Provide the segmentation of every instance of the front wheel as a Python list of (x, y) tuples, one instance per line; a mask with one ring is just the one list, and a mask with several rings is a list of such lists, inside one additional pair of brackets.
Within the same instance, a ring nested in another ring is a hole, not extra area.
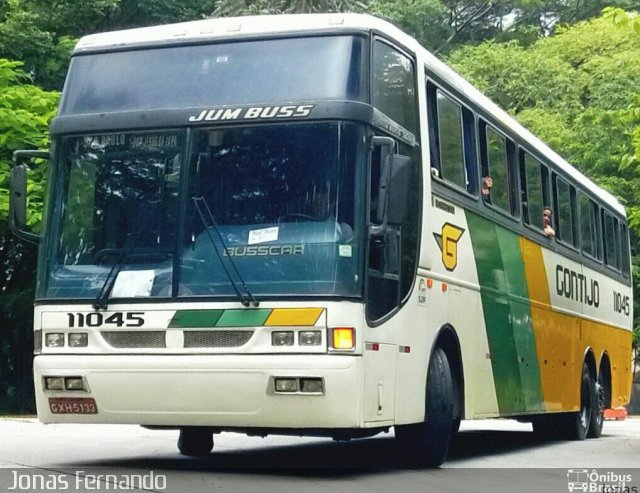
[(186, 456), (206, 456), (210, 454), (213, 448), (213, 435), (210, 429), (202, 427), (186, 427), (180, 429), (180, 433), (177, 445), (180, 453)]
[(425, 421), (418, 424), (396, 426), (395, 431), (397, 441), (410, 464), (420, 466), (437, 467), (445, 461), (450, 446), (454, 421), (453, 414), (454, 407), (453, 398), (453, 383), (449, 363), (445, 352), (440, 348), (436, 348), (432, 355), (428, 370), (425, 411)]

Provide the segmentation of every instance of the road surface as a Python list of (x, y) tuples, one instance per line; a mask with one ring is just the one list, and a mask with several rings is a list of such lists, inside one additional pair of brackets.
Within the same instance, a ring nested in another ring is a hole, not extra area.
[(579, 442), (538, 440), (531, 431), (531, 425), (505, 420), (463, 422), (460, 433), (455, 437), (449, 459), (439, 470), (406, 469), (398, 460), (392, 433), (367, 439), (336, 443), (328, 439), (271, 436), (259, 438), (227, 433), (215, 436), (214, 453), (205, 458), (182, 457), (176, 450), (177, 431), (153, 431), (134, 426), (106, 425), (45, 425), (28, 418), (0, 418), (0, 493), (7, 491), (161, 491), (190, 493), (209, 492), (323, 492), (435, 492), (568, 491), (568, 477), (582, 481), (588, 474), (599, 473), (599, 483), (626, 478), (624, 493), (640, 493), (640, 469), (631, 470), (640, 467), (640, 419), (606, 423), (601, 439)]

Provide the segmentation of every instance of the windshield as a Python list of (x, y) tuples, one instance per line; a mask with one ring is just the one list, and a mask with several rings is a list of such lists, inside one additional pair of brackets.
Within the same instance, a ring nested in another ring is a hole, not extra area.
[(191, 297), (195, 296), (234, 298), (237, 291), (227, 272), (237, 272), (256, 298), (272, 296), (331, 295), (350, 297), (361, 295), (361, 238), (364, 220), (361, 194), (366, 154), (364, 128), (354, 124), (327, 122), (193, 130), (186, 150), (186, 131), (92, 135), (63, 138), (46, 242), (47, 255), (42, 255), (38, 298), (97, 298), (113, 280), (109, 298)]

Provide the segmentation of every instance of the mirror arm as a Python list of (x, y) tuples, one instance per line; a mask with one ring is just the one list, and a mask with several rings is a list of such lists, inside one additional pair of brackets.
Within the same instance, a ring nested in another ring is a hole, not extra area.
[(49, 160), (51, 154), (47, 151), (33, 150), (17, 150), (13, 152), (12, 161), (12, 167), (20, 165), (22, 161), (26, 161), (27, 167), (31, 168), (28, 163), (34, 159), (42, 159)]

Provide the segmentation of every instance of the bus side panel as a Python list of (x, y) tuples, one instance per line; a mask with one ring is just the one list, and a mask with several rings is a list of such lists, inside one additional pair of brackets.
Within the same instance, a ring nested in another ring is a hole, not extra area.
[(424, 289), (425, 306), (430, 326), (436, 331), (445, 326), (451, 327), (456, 333), (460, 346), (464, 385), (464, 414), (465, 418), (480, 417), (494, 417), (499, 415), (499, 409), (492, 369), (491, 352), (487, 334), (475, 258), (470, 229), (464, 209), (434, 195), (432, 201), (435, 206), (429, 211), (433, 230), (427, 243), (423, 248), (430, 248), (434, 251), (432, 269), (424, 272), (429, 282)]

